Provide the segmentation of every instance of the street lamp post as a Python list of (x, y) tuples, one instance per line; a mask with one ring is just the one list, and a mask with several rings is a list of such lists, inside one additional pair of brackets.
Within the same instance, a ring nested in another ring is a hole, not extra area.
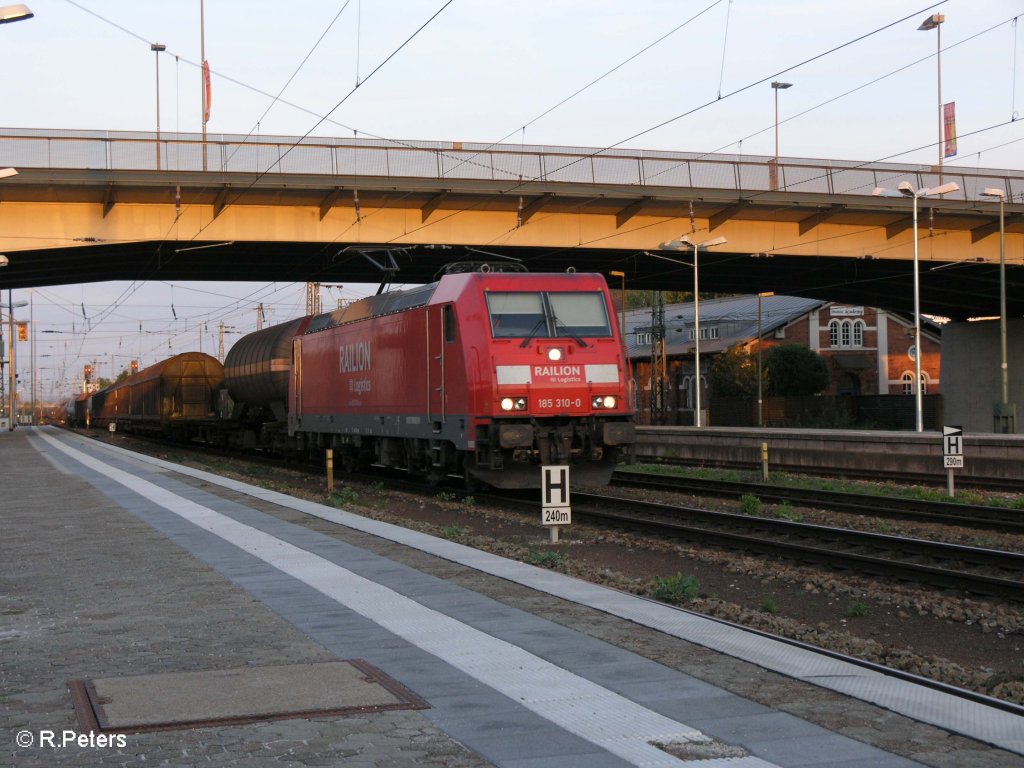
[(774, 163), (771, 169), (770, 180), (770, 184), (772, 191), (778, 189), (779, 140), (778, 125), (779, 125), (778, 106), (778, 93), (780, 89), (787, 89), (791, 87), (792, 83), (778, 81), (774, 81), (770, 84), (774, 92), (775, 117), (774, 122), (774, 132), (775, 142)]
[(917, 432), (923, 432), (923, 403), (921, 387), (921, 361), (923, 354), (920, 331), (919, 251), (918, 242), (918, 201), (919, 197), (943, 195), (960, 189), (956, 183), (952, 182), (935, 187), (916, 190), (907, 182), (901, 182), (896, 193), (880, 187), (874, 189), (872, 195), (892, 197), (908, 196), (913, 199), (913, 292), (915, 335), (915, 381), (914, 385), (915, 399), (915, 428)]
[(918, 27), (918, 31), (928, 31), (935, 29), (937, 33), (937, 81), (938, 103), (938, 151), (939, 181), (942, 182), (942, 172), (944, 157), (944, 149), (942, 137), (943, 119), (943, 111), (941, 81), (941, 25), (945, 19), (943, 14), (936, 13), (924, 20)]
[[(24, 301), (12, 302), (12, 291), (8, 289), (7, 309), (8, 313), (8, 347), (9, 405), (9, 422), (8, 431), (13, 431), (15, 427), (16, 397), (16, 377), (14, 331), (14, 321), (13, 312), (14, 308), (26, 306), (28, 302)], [(6, 266), (4, 262), (1, 266)]]
[(763, 427), (762, 396), (762, 298), (774, 296), (774, 292), (763, 292), (758, 294), (758, 323), (757, 356), (757, 419), (759, 427)]
[(1005, 264), (1005, 228), (1004, 205), (1006, 194), (1004, 190), (996, 188), (985, 188), (981, 196), (999, 200), (999, 208), (1000, 300), (1001, 405), (995, 412), (995, 431), (1005, 433), (1015, 433), (1015, 408), (1009, 405), (1009, 388), (1007, 342), (1007, 318)]
[(626, 300), (626, 291), (625, 284), (626, 276), (624, 272), (620, 271), (610, 271), (609, 275), (613, 277), (619, 277), (621, 280), (620, 303), (620, 334), (622, 335), (624, 346), (626, 338), (625, 322)]
[(700, 243), (695, 243), (690, 240), (689, 235), (683, 235), (679, 239), (660, 244), (660, 249), (675, 251), (682, 250), (684, 246), (692, 248), (694, 257), (693, 267), (694, 275), (694, 323), (695, 345), (695, 420), (694, 425), (698, 428), (702, 427), (701, 418), (701, 387), (700, 352), (699, 297), (699, 249), (724, 244), (728, 241), (723, 235)]
[(155, 54), (155, 73), (156, 79), (155, 83), (156, 101), (156, 168), (159, 172), (161, 168), (160, 145), (161, 132), (160, 109), (160, 88), (159, 61), (160, 53), (166, 50), (166, 45), (157, 43), (151, 43), (151, 49)]
[(8, 339), (9, 393), (8, 400), (9, 404), (8, 413), (8, 431), (14, 431), (15, 413), (15, 389), (16, 383), (14, 353), (14, 337), (13, 304), (11, 300), (11, 292), (9, 288), (8, 293)]

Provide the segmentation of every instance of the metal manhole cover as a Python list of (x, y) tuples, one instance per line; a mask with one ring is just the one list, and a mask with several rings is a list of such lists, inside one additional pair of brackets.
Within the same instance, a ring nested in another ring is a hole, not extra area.
[(424, 700), (364, 660), (355, 660), (305, 664), (78, 680), (69, 683), (76, 714), (84, 732), (91, 730), (123, 733), (194, 728), (303, 717), (319, 717), (404, 709), (425, 709), (429, 706)]

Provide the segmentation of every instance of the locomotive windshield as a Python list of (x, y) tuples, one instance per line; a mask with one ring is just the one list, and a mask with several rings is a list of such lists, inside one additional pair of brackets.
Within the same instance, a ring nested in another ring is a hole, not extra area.
[(552, 337), (610, 337), (612, 333), (604, 297), (601, 292), (488, 292), (487, 298), (493, 338)]

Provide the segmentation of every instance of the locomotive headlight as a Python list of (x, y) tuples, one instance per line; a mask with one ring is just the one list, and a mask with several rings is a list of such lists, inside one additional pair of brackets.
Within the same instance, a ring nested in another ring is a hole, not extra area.
[(602, 396), (598, 395), (593, 397), (592, 402), (592, 407), (595, 409), (611, 409), (615, 407), (617, 402), (615, 396)]
[(611, 409), (616, 406), (616, 398), (613, 396), (605, 396), (603, 399), (603, 404), (605, 408)]
[(505, 397), (500, 402), (500, 406), (503, 411), (525, 411), (527, 408), (527, 399), (524, 397), (510, 398), (512, 397)]
[(563, 355), (562, 350), (558, 348), (553, 348), (548, 351), (548, 356), (550, 361), (556, 362), (561, 360)]

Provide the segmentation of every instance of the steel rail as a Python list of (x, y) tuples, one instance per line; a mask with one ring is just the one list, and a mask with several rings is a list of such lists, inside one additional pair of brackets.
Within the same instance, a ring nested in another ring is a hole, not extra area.
[(983, 505), (964, 504), (951, 501), (933, 501), (865, 493), (845, 492), (782, 486), (770, 484), (658, 475), (641, 472), (617, 470), (613, 476), (612, 483), (617, 486), (668, 490), (674, 492), (734, 498), (752, 495), (763, 501), (788, 502), (803, 505), (888, 518), (912, 519), (945, 524), (1024, 533), (1024, 511)]
[[(1024, 581), (920, 562), (910, 562), (907, 557), (930, 561), (966, 563), (973, 567), (991, 568), (1019, 575), (1024, 573), (1024, 555), (1008, 552), (835, 528), (671, 505), (659, 504), (580, 493), (573, 493), (574, 516), (608, 524), (637, 528), (661, 536), (676, 536), (729, 548), (788, 558), (871, 575), (925, 584), (935, 587), (1000, 597), (1024, 602)], [(900, 552), (898, 557), (887, 557), (884, 552)]]

